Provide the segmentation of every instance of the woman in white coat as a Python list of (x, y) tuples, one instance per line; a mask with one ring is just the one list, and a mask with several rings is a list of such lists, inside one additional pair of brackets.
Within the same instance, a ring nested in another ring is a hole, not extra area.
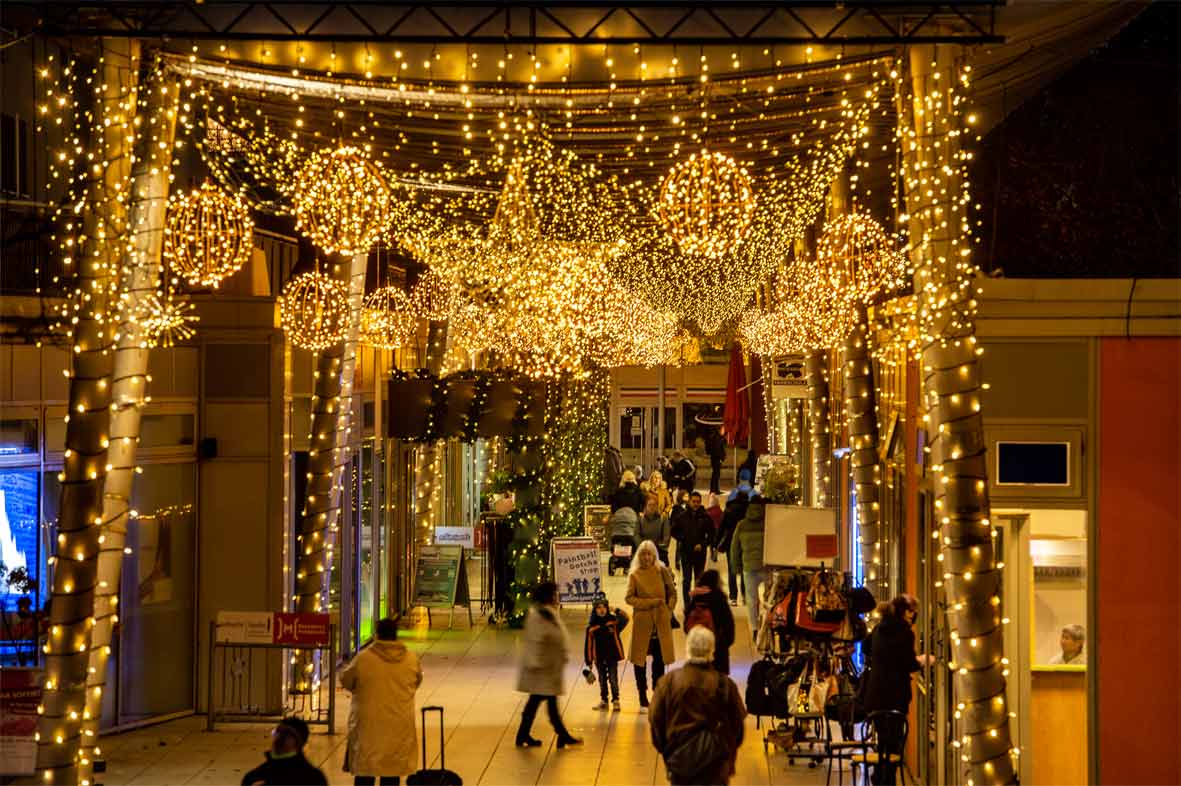
[(545, 701), (550, 721), (557, 735), (557, 747), (561, 748), (582, 743), (581, 739), (573, 737), (565, 727), (557, 706), (557, 696), (564, 692), (563, 674), (568, 658), (569, 646), (564, 629), (559, 618), (557, 585), (552, 582), (543, 582), (531, 593), (534, 604), (526, 619), (522, 641), (522, 654), (516, 690), (529, 694), (516, 737), (517, 747), (535, 747), (541, 745), (541, 741), (531, 736), (531, 728), (539, 706)]
[(348, 723), (348, 768), (355, 776), (355, 786), (371, 786), (379, 779), (382, 786), (397, 784), (401, 775), (417, 770), (417, 746), (414, 695), (422, 680), (422, 672), (416, 655), (396, 640), (397, 622), (386, 617), (377, 623), (375, 640), (360, 651), (340, 673), (340, 684), (352, 694)]

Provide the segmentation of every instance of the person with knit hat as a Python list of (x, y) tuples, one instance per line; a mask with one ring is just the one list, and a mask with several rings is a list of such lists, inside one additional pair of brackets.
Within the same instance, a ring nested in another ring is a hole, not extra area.
[(737, 752), (743, 740), (744, 721), (747, 712), (738, 688), (731, 679), (714, 668), (715, 635), (707, 626), (699, 625), (689, 630), (686, 640), (689, 659), (683, 667), (668, 673), (658, 685), (651, 704), (649, 720), (652, 743), (665, 761), (671, 785), (701, 784), (705, 786), (724, 786), (734, 773)]
[(303, 749), (309, 737), (309, 728), (307, 723), (296, 715), (281, 720), (271, 732), (271, 748), (264, 754), (267, 761), (246, 773), (241, 782), (243, 786), (327, 786), (328, 782), (323, 772), (310, 763), (304, 756)]

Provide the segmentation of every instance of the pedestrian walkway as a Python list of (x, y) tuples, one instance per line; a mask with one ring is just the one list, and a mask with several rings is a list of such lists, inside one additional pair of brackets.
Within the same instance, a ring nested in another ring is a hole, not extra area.
[[(562, 610), (575, 659), (567, 666), (567, 694), (560, 699), (566, 723), (586, 744), (559, 751), (544, 712), (540, 712), (532, 733), (544, 742), (542, 748), (518, 749), (513, 744), (524, 696), (515, 692), (517, 631), (489, 626), (478, 620), (473, 629), (457, 614), (455, 631), (427, 630), (425, 614), (419, 626), (401, 632), (402, 640), (421, 656), (425, 679), (418, 693), (418, 705), (436, 704), (446, 707), (446, 767), (458, 772), (469, 786), (549, 785), (612, 786), (667, 784), (664, 769), (650, 742), (646, 714), (640, 713), (631, 667), (621, 663), (621, 712), (597, 711), (598, 685), (588, 685), (581, 677), (581, 638), (589, 610), (578, 606)], [(109, 769), (104, 783), (110, 786), (163, 786), (167, 784), (237, 785), (244, 773), (259, 762), (269, 743), (269, 726), (225, 726), (207, 734), (201, 715), (102, 739)], [(824, 768), (809, 769), (804, 762), (789, 766), (782, 751), (763, 752), (762, 733), (748, 717), (745, 742), (740, 751), (733, 784), (737, 786), (800, 786), (823, 783)], [(323, 769), (331, 784), (351, 784), (353, 778), (342, 770), (349, 694), (339, 691), (337, 735), (313, 733), (307, 757)], [(745, 610), (735, 606), (739, 640), (733, 649), (734, 677), (742, 690), (754, 654)], [(613, 606), (625, 606), (626, 576), (607, 577), (606, 589)], [(438, 766), (437, 732), (430, 728), (427, 751), (433, 766)], [(676, 631), (678, 666), (684, 659), (684, 633)]]

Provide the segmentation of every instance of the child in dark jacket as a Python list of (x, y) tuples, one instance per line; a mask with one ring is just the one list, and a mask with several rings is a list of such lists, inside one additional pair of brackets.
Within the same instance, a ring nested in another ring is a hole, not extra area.
[(583, 672), (587, 674), (592, 666), (597, 670), (600, 687), (601, 702), (594, 707), (600, 710), (607, 709), (608, 689), (610, 689), (613, 710), (620, 710), (618, 679), (618, 664), (624, 657), (624, 651), (620, 638), (629, 621), (627, 614), (620, 608), (612, 612), (606, 598), (598, 598), (595, 602), (586, 630), (584, 646), (584, 659), (587, 669)]

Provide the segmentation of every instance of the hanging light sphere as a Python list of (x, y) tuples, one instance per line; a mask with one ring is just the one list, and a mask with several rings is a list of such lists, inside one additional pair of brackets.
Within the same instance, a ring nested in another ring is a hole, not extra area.
[(185, 278), (191, 285), (217, 287), (220, 282), (240, 269), (249, 260), (252, 253), (253, 222), (247, 204), (207, 181), (189, 193), (175, 196), (168, 205), (165, 227), (163, 252), (175, 273)]
[(702, 151), (675, 165), (665, 177), (661, 185), (657, 214), (658, 221), (685, 253), (713, 257), (718, 257), (728, 252), (744, 238), (753, 220), (755, 205), (750, 178), (745, 169), (732, 158), (721, 153)]
[(397, 349), (408, 344), (413, 340), (417, 325), (416, 315), (409, 296), (402, 289), (386, 285), (364, 297), (359, 328), (359, 340), (364, 345), (384, 350)]
[(313, 351), (320, 351), (344, 339), (349, 315), (347, 291), (343, 283), (317, 271), (301, 274), (292, 278), (284, 288), (279, 300), (281, 323), (291, 342), (301, 348)]
[(817, 274), (827, 279), (831, 286), (841, 292), (851, 301), (868, 304), (880, 295), (897, 291), (909, 281), (910, 273), (907, 255), (899, 249), (894, 241), (877, 222), (865, 214), (849, 213), (835, 219), (827, 224), (817, 246), (816, 262)]
[(389, 229), (394, 219), (394, 197), (380, 166), (362, 149), (347, 146), (334, 150), (317, 150), (302, 167), (295, 180), (292, 197), (297, 229), (326, 253), (338, 253), (349, 256), (367, 252)]

